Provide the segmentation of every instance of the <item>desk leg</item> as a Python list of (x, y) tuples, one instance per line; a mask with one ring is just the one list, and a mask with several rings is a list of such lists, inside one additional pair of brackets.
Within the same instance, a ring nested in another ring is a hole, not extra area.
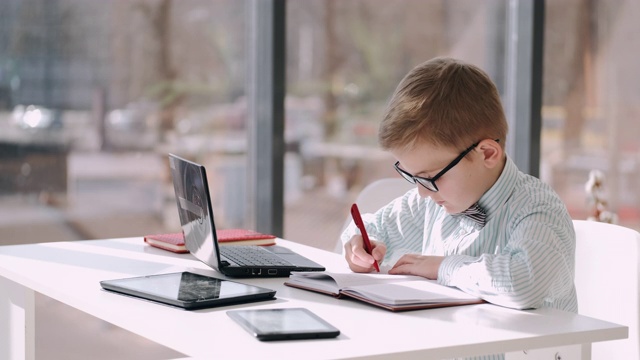
[(0, 358), (5, 359), (22, 359), (31, 360), (35, 359), (35, 296), (34, 291), (0, 276)]
[(591, 360), (592, 356), (592, 351), (591, 353), (592, 348), (592, 344), (591, 343), (581, 344), (581, 360)]

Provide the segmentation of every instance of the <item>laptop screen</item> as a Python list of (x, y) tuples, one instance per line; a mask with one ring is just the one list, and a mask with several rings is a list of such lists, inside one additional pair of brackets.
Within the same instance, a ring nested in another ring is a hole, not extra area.
[(181, 158), (169, 153), (169, 161), (179, 216), (187, 248), (197, 259), (218, 270), (220, 261), (215, 229), (206, 173), (203, 166)]

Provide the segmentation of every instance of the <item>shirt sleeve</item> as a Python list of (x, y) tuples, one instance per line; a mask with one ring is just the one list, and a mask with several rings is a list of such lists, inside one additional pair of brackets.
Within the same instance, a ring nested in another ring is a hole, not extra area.
[[(422, 242), (424, 234), (424, 225), (426, 208), (424, 199), (419, 196), (416, 189), (412, 189), (399, 198), (397, 198), (374, 213), (373, 214), (367, 213), (362, 214), (364, 224), (370, 239), (383, 242), (387, 247), (387, 252), (385, 257), (385, 261), (395, 256), (400, 252), (421, 252)], [(343, 244), (350, 240), (355, 235), (360, 233), (352, 220), (341, 235), (341, 240)]]
[(474, 294), (492, 303), (508, 307), (522, 309), (550, 306), (561, 308), (566, 304), (548, 304), (553, 299), (567, 297), (566, 292), (573, 290), (575, 245), (575, 234), (571, 220), (561, 204), (554, 205), (535, 202), (517, 210), (506, 226), (508, 240), (505, 248), (497, 254), (483, 254), (477, 257), (465, 255), (454, 255), (446, 257), (439, 270), (438, 281), (443, 284), (457, 287), (469, 293)]

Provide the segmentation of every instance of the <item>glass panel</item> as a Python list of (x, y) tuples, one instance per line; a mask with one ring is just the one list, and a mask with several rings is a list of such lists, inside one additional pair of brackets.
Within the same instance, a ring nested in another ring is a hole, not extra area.
[[(613, 212), (621, 225), (640, 229), (640, 137), (640, 107), (637, 100), (640, 96), (638, 81), (640, 73), (636, 54), (640, 54), (640, 26), (635, 15), (640, 12), (640, 3), (632, 0), (617, 1), (599, 0), (573, 0), (569, 3), (547, 2), (546, 13), (543, 116), (541, 167), (541, 177), (558, 191), (576, 220), (596, 216), (596, 203), (600, 202), (603, 211)], [(601, 187), (593, 195), (589, 174), (595, 170), (599, 171), (605, 176)]]
[(240, 1), (184, 0), (2, 0), (0, 4), (0, 244), (130, 236), (179, 231), (178, 217), (165, 154), (172, 152), (204, 164), (209, 170), (214, 209), (221, 227), (241, 226), (244, 218), (241, 184), (245, 167), (244, 36), (244, 3)]
[(349, 213), (348, 209), (357, 194), (365, 185), (379, 178), (399, 176), (393, 168), (394, 161), (390, 155), (380, 150), (377, 144), (377, 129), (387, 102), (401, 78), (414, 66), (436, 56), (446, 55), (460, 58), (480, 66), (492, 76), (500, 89), (504, 88), (503, 73), (505, 34), (505, 1), (488, 1), (358, 0), (346, 1), (313, 0), (288, 2), (287, 26), (287, 101), (286, 135), (290, 149), (286, 161), (285, 238), (332, 250)]

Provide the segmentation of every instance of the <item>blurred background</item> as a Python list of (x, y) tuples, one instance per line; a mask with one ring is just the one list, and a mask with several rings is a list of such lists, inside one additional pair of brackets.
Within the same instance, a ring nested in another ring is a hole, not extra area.
[[(207, 166), (217, 225), (221, 228), (250, 226), (246, 223), (247, 124), (246, 77), (247, 10), (245, 2), (232, 0), (3, 0), (0, 4), (0, 244), (12, 244), (135, 236), (180, 230), (166, 156), (170, 151)], [(383, 110), (397, 83), (413, 66), (438, 55), (454, 56), (474, 63), (489, 73), (504, 94), (507, 0), (310, 0), (287, 2), (286, 18), (285, 183), (284, 238), (331, 250), (348, 215), (348, 207), (360, 189), (377, 178), (395, 176), (392, 158), (377, 147), (376, 134)], [(640, 70), (637, 59), (640, 54), (640, 2), (633, 0), (551, 0), (545, 5), (544, 64), (540, 177), (559, 193), (575, 219), (585, 219), (594, 211), (584, 189), (590, 170), (599, 169), (605, 174), (608, 207), (619, 215), (618, 223), (640, 230)]]
[[(180, 230), (166, 154), (172, 152), (207, 166), (216, 222), (219, 228), (251, 227), (247, 174), (251, 161), (247, 89), (253, 85), (248, 73), (249, 1), (229, 0), (1, 0), (0, 5), (0, 245), (135, 236)], [(480, 66), (493, 78), (504, 99), (510, 79), (507, 71), (508, 11), (516, 0), (305, 0), (286, 3), (286, 73), (283, 237), (328, 250), (334, 247), (355, 196), (367, 184), (379, 178), (397, 176), (392, 166), (394, 159), (377, 147), (377, 130), (385, 105), (401, 78), (413, 67), (435, 56), (454, 56)], [(565, 0), (545, 2), (542, 120), (539, 176), (559, 193), (575, 220), (594, 215), (594, 203), (584, 189), (592, 169), (605, 175), (604, 192), (608, 208), (617, 214), (619, 224), (640, 230), (640, 69), (637, 65), (640, 52), (640, 3), (636, 0)], [(171, 359), (181, 355), (40, 295), (36, 299), (36, 353), (51, 359)]]

